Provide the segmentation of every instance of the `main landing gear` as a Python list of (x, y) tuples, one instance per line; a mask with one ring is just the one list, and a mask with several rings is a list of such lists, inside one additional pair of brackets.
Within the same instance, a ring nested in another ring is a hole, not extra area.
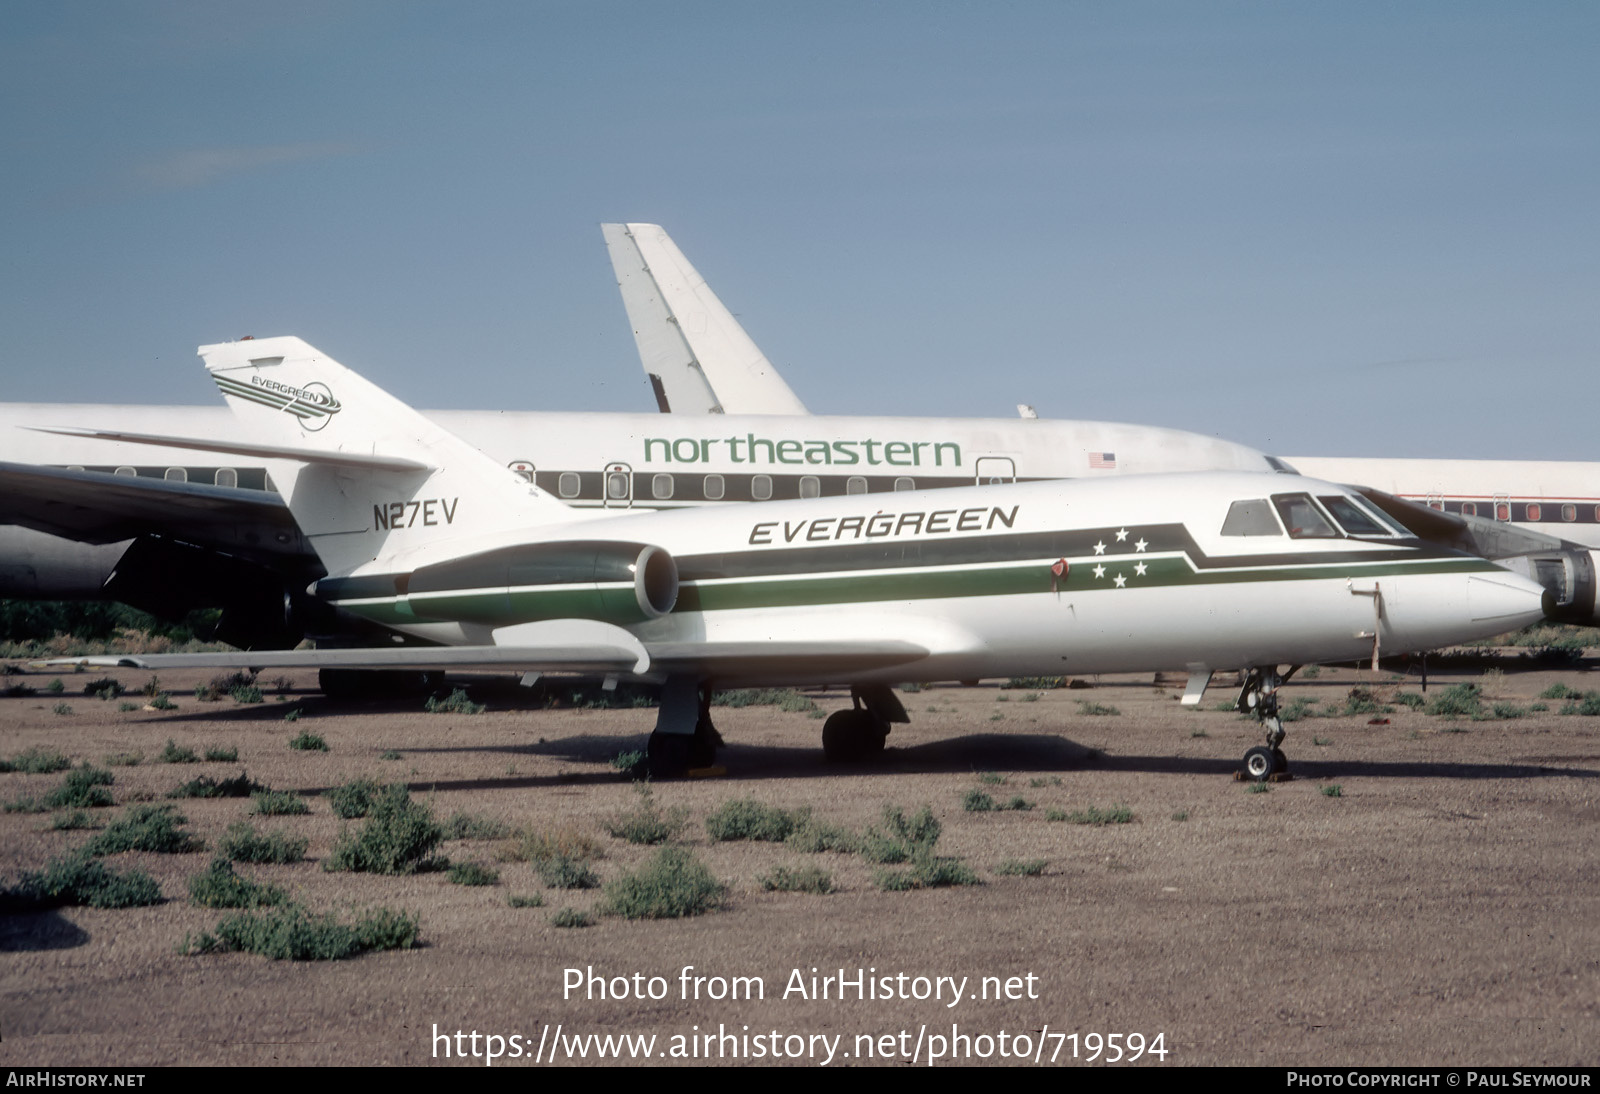
[(647, 753), (650, 774), (653, 779), (681, 778), (695, 770), (709, 768), (715, 763), (716, 751), (724, 742), (712, 723), (710, 713), (712, 686), (691, 677), (670, 677), (664, 686), (655, 729), (648, 740)]
[(1299, 668), (1295, 666), (1280, 675), (1275, 668), (1251, 669), (1247, 674), (1236, 705), (1239, 711), (1252, 714), (1266, 731), (1267, 745), (1250, 748), (1243, 758), (1243, 776), (1258, 781), (1287, 776), (1288, 764), (1280, 745), (1285, 735), (1278, 709), (1278, 690)]
[(837, 763), (854, 763), (874, 759), (882, 754), (891, 723), (909, 723), (909, 717), (900, 701), (889, 686), (881, 684), (852, 686), (853, 708), (836, 712), (827, 719), (823, 728), (823, 746), (826, 760)]

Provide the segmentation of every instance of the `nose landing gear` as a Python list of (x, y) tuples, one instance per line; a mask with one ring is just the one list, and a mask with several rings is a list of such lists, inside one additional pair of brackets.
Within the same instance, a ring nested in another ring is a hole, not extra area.
[(1248, 749), (1243, 760), (1242, 777), (1257, 781), (1287, 778), (1288, 764), (1280, 745), (1286, 734), (1278, 710), (1278, 690), (1299, 668), (1295, 666), (1281, 674), (1274, 668), (1251, 669), (1247, 674), (1236, 705), (1238, 711), (1253, 714), (1265, 731), (1268, 744)]

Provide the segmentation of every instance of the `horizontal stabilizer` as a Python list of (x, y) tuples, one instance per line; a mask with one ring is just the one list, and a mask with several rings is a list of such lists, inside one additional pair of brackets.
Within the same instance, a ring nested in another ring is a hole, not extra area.
[(390, 471), (432, 471), (432, 465), (407, 459), (354, 452), (272, 445), (69, 427), (23, 427), (39, 432), (92, 438), (101, 440), (240, 455), (268, 459), (281, 459), (343, 467)]

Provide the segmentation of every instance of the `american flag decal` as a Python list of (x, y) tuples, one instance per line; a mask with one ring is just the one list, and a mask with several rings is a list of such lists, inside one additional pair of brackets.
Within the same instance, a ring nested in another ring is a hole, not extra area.
[(1114, 452), (1089, 452), (1088, 457), (1088, 462), (1090, 469), (1113, 469), (1117, 466)]

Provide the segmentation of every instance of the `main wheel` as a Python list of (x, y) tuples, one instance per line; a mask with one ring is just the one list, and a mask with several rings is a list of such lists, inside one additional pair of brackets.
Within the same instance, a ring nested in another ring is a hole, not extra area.
[(1258, 781), (1264, 781), (1278, 769), (1278, 764), (1274, 749), (1263, 746), (1257, 746), (1248, 750), (1243, 758), (1244, 770), (1247, 776)]
[(836, 712), (826, 720), (823, 730), (823, 744), (825, 756), (830, 762), (845, 763), (860, 762), (882, 754), (888, 731), (870, 711), (863, 709), (849, 709)]
[(652, 779), (674, 779), (683, 777), (689, 769), (693, 742), (691, 735), (652, 733), (648, 740), (647, 751), (649, 769)]

